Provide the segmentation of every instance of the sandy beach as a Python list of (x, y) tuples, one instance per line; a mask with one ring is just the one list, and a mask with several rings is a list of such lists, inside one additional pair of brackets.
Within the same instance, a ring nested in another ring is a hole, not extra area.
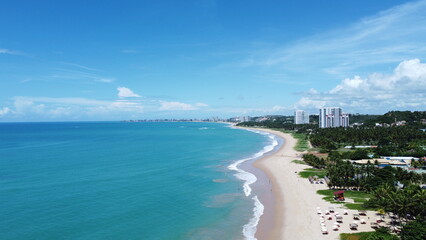
[[(256, 161), (253, 165), (266, 173), (270, 179), (275, 200), (275, 204), (272, 206), (265, 204), (265, 209), (269, 208), (273, 208), (274, 215), (272, 223), (266, 219), (261, 218), (256, 236), (259, 240), (272, 239), (270, 240), (282, 239), (289, 240), (296, 239), (300, 240), (304, 239), (308, 240), (317, 239), (338, 239), (340, 233), (345, 232), (345, 233), (369, 231), (373, 231), (370, 226), (370, 222), (376, 219), (375, 213), (370, 211), (364, 217), (368, 224), (359, 224), (358, 230), (349, 230), (349, 224), (353, 222), (352, 214), (359, 212), (352, 210), (347, 210), (349, 215), (343, 215), (344, 208), (338, 204), (334, 204), (324, 201), (320, 195), (316, 194), (316, 191), (322, 189), (328, 189), (326, 184), (312, 184), (306, 179), (299, 177), (297, 173), (310, 166), (291, 162), (296, 159), (300, 159), (302, 153), (293, 150), (297, 140), (288, 134), (272, 130), (255, 128), (255, 129), (271, 133), (284, 139), (284, 143), (279, 150), (272, 154)], [(329, 207), (334, 207), (336, 212), (340, 212), (343, 217), (343, 222), (340, 226), (338, 231), (332, 230), (335, 220), (334, 213), (331, 220), (324, 220), (328, 231), (328, 235), (323, 235), (321, 231), (320, 217), (316, 210), (320, 208), (324, 213)]]

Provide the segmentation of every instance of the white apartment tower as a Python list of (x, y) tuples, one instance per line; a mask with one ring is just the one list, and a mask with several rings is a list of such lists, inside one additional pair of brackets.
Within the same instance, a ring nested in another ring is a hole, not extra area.
[(335, 107), (324, 107), (326, 108), (321, 108), (319, 114), (319, 126), (320, 128), (339, 127), (348, 127), (349, 125), (349, 117), (348, 115), (343, 113), (341, 108)]
[(308, 124), (309, 122), (309, 113), (303, 110), (296, 110), (294, 116), (294, 123), (297, 124)]

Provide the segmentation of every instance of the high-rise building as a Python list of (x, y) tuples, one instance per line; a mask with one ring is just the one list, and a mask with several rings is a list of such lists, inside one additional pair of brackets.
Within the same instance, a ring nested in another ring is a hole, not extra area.
[(309, 122), (309, 113), (303, 110), (296, 110), (294, 116), (294, 123), (297, 124), (308, 124)]
[(349, 117), (348, 115), (343, 113), (341, 108), (335, 107), (324, 107), (326, 108), (321, 108), (319, 114), (319, 127), (321, 128), (336, 127), (348, 127), (349, 125)]
[(341, 126), (344, 127), (349, 127), (349, 115), (347, 114), (342, 114), (341, 119)]

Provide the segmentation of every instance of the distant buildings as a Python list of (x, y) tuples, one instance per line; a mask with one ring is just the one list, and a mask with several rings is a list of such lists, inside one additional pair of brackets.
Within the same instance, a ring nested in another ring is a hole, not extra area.
[(414, 160), (418, 162), (419, 158), (403, 156), (398, 156), (388, 157), (382, 156), (379, 158), (368, 159), (356, 160), (349, 160), (353, 163), (358, 164), (366, 164), (370, 163), (372, 164), (376, 163), (380, 166), (378, 167), (390, 166), (407, 168), (411, 167), (412, 161)]
[(303, 110), (296, 110), (294, 116), (294, 124), (308, 124), (309, 122), (309, 113)]
[(229, 122), (247, 122), (251, 120), (251, 117), (249, 116), (242, 116), (238, 117), (234, 117), (229, 119)]
[(249, 116), (241, 116), (240, 119), (241, 122), (247, 122), (251, 120), (251, 117)]
[(324, 107), (326, 108), (321, 108), (319, 114), (319, 126), (320, 128), (339, 127), (348, 127), (349, 125), (349, 115), (343, 113), (341, 108), (335, 107)]

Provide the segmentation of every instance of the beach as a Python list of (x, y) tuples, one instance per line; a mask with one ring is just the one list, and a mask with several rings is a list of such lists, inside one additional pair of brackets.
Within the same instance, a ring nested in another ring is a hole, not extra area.
[[(273, 205), (265, 203), (265, 212), (272, 207), (273, 216), (271, 221), (270, 216), (263, 215), (260, 220), (256, 234), (256, 238), (260, 240), (269, 239), (273, 240), (280, 239), (296, 239), (300, 240), (304, 239), (308, 240), (315, 239), (338, 239), (340, 233), (345, 233), (369, 231), (374, 231), (370, 227), (369, 220), (375, 219), (375, 214), (371, 211), (367, 211), (367, 216), (363, 217), (367, 220), (367, 224), (359, 224), (358, 230), (349, 230), (349, 224), (353, 222), (352, 215), (359, 211), (351, 210), (347, 210), (348, 215), (343, 215), (344, 208), (338, 204), (333, 204), (325, 201), (316, 191), (322, 189), (328, 189), (327, 184), (312, 184), (306, 179), (299, 177), (298, 173), (309, 166), (292, 162), (294, 159), (301, 159), (302, 153), (294, 150), (297, 140), (293, 138), (290, 134), (268, 129), (252, 128), (258, 131), (262, 131), (270, 133), (284, 139), (284, 144), (275, 152), (254, 162), (253, 166), (260, 169), (266, 173), (271, 182), (273, 195), (275, 200)], [(336, 212), (340, 212), (343, 217), (343, 222), (340, 226), (338, 231), (333, 231), (332, 227), (335, 221), (334, 213), (331, 220), (324, 221), (328, 230), (328, 234), (322, 234), (320, 224), (319, 216), (316, 209), (320, 208), (324, 213), (330, 207), (334, 207)]]

